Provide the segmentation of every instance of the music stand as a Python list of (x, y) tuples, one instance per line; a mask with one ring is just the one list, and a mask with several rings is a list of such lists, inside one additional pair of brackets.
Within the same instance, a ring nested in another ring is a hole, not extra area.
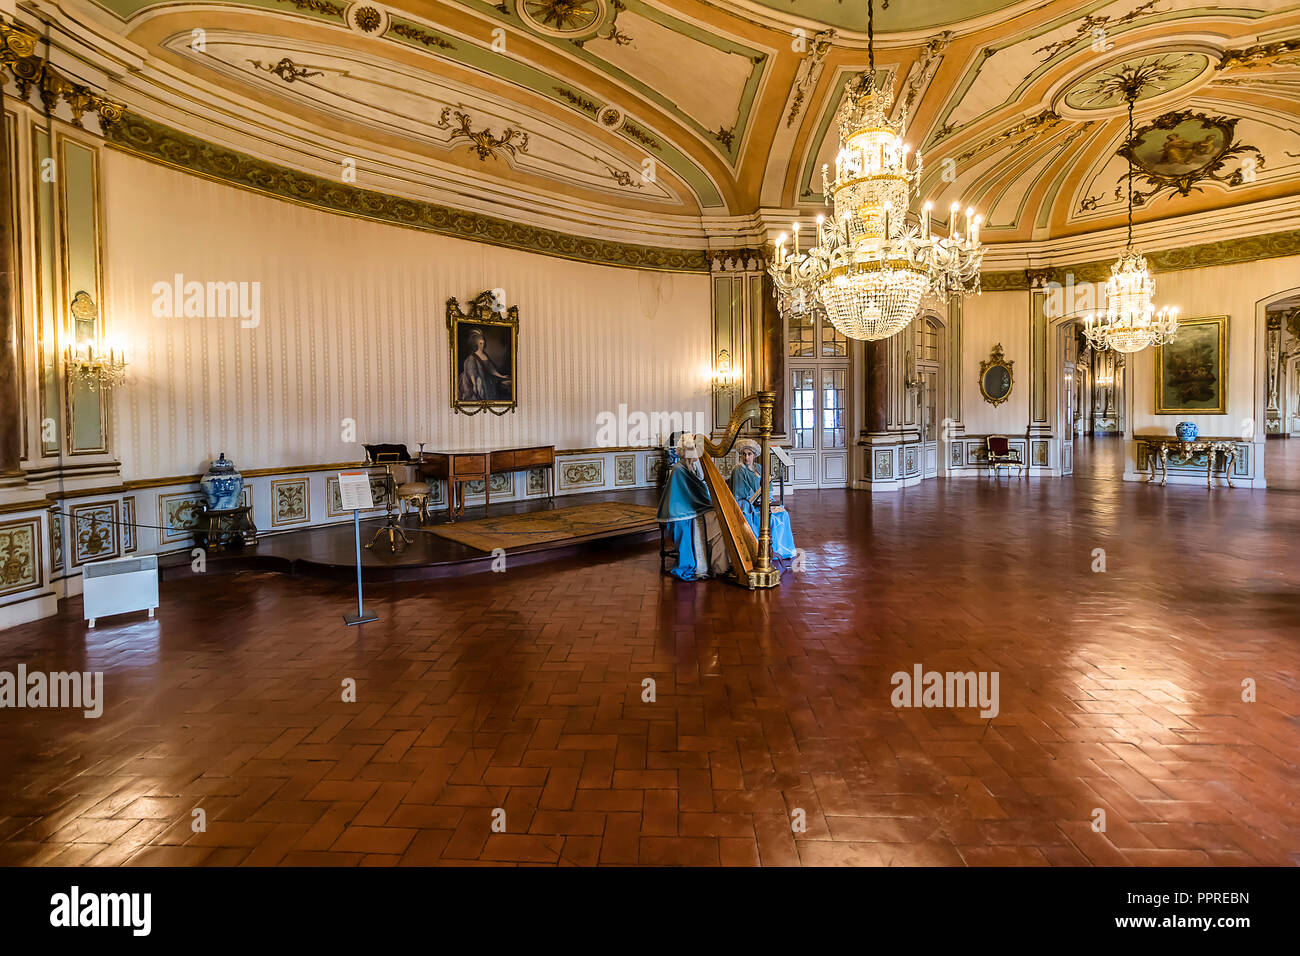
[(386, 480), (386, 517), (384, 525), (378, 529), (366, 547), (373, 550), (374, 546), (383, 536), (387, 535), (390, 551), (395, 553), (398, 549), (396, 540), (399, 536), (403, 542), (403, 547), (410, 544), (411, 540), (402, 527), (394, 509), (394, 500), (396, 493), (396, 486), (391, 465), (403, 463), (399, 452), (378, 452), (372, 456), (372, 463), (377, 466), (381, 465), (385, 468)]

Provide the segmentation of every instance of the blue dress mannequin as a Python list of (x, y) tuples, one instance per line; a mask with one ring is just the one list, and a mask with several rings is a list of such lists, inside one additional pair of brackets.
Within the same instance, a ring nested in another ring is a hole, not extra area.
[[(749, 439), (741, 439), (736, 444), (740, 460), (728, 479), (729, 486), (757, 539), (761, 520), (761, 503), (756, 497), (760, 489), (761, 479), (755, 459), (759, 450), (757, 443)], [(796, 552), (788, 513), (780, 506), (772, 505), (770, 512), (771, 553), (777, 558), (790, 559), (795, 558)]]
[(706, 484), (697, 471), (693, 458), (680, 456), (678, 451), (670, 449), (669, 460), (680, 458), (672, 464), (659, 504), (657, 521), (667, 525), (678, 552), (678, 562), (668, 573), (685, 581), (701, 580), (710, 576), (710, 569), (704, 516), (714, 510)]

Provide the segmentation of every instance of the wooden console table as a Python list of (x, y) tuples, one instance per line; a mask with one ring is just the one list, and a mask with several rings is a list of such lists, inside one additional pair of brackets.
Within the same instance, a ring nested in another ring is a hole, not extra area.
[(1205, 453), (1207, 461), (1206, 465), (1207, 487), (1213, 487), (1216, 455), (1222, 455), (1224, 464), (1223, 476), (1227, 479), (1228, 488), (1233, 488), (1232, 471), (1237, 455), (1236, 446), (1239, 440), (1229, 437), (1200, 436), (1189, 441), (1173, 436), (1134, 435), (1135, 441), (1144, 442), (1148, 447), (1148, 482), (1154, 481), (1157, 454), (1160, 460), (1161, 486), (1167, 485), (1168, 462), (1171, 457), (1178, 463), (1188, 464), (1197, 453)]
[(430, 481), (440, 479), (446, 482), (448, 500), (447, 504), (449, 521), (464, 513), (465, 502), (464, 486), (468, 481), (484, 481), (485, 505), (490, 505), (490, 475), (539, 468), (548, 469), (548, 497), (554, 499), (554, 474), (555, 450), (552, 446), (529, 446), (495, 450), (477, 449), (456, 449), (425, 452), (414, 465), (420, 480)]

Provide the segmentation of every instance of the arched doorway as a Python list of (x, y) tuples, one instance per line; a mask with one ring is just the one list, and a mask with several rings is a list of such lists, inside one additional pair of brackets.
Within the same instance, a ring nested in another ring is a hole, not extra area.
[(1262, 394), (1264, 438), (1264, 474), (1266, 486), (1271, 489), (1300, 491), (1300, 439), (1300, 289), (1292, 289), (1261, 300), (1258, 305), (1263, 356), (1257, 376)]

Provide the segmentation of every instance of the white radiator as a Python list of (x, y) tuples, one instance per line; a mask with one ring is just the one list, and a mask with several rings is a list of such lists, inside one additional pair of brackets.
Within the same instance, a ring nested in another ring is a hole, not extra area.
[(83, 584), (84, 616), (92, 629), (98, 617), (148, 609), (150, 619), (159, 603), (157, 555), (135, 557), (92, 563), (83, 566)]

